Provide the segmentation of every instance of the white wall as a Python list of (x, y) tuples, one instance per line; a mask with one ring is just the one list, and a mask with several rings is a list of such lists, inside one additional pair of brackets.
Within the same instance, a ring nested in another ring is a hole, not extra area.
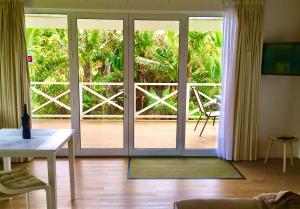
[[(260, 147), (259, 152), (261, 157), (265, 156), (266, 148), (266, 142), (268, 134), (279, 132), (286, 132), (300, 136), (300, 77), (278, 76), (267, 76), (263, 75), (261, 82), (261, 112), (260, 135)], [(264, 42), (300, 42), (300, 0), (267, 0), (265, 5), (264, 28)], [(273, 148), (271, 155), (273, 157), (282, 157), (282, 144), (276, 144)], [(295, 150), (300, 154), (296, 145)]]
[(197, 11), (222, 11), (222, 0), (24, 0), (25, 7), (30, 8), (36, 8), (61, 9), (61, 11), (75, 10), (79, 11), (88, 9), (91, 10), (119, 11), (127, 11), (142, 12), (146, 10), (151, 11), (174, 11), (178, 12), (183, 11)]
[[(300, 77), (274, 76), (262, 76), (261, 83), (261, 110), (259, 155), (264, 157), (266, 149), (266, 140), (268, 135), (275, 132), (287, 132), (300, 135)], [(48, 11), (60, 11), (64, 13), (70, 11), (98, 11), (133, 12), (140, 13), (145, 11), (152, 12), (171, 12), (175, 13), (188, 12), (194, 13), (199, 12), (222, 12), (222, 0), (23, 0), (27, 11), (33, 11), (37, 9)], [(300, 0), (266, 0), (265, 10), (264, 39), (265, 42), (283, 42), (300, 41)], [(281, 146), (275, 146), (271, 154), (273, 157), (281, 156)]]

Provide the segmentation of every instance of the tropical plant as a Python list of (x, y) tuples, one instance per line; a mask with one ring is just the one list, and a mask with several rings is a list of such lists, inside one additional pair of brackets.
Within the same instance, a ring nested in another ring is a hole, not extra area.
[[(28, 53), (34, 57), (33, 63), (30, 64), (30, 75), (31, 81), (42, 82), (68, 82), (70, 78), (70, 73), (68, 61), (68, 42), (67, 31), (63, 29), (36, 29), (30, 28), (26, 30), (26, 37)], [(44, 92), (50, 96), (54, 97), (68, 90), (70, 86), (64, 85), (55, 85), (50, 84), (46, 85), (35, 85), (40, 91)], [(50, 114), (54, 113), (59, 114), (64, 114), (69, 111), (53, 102), (51, 105), (47, 105), (46, 108), (38, 110), (37, 114)], [(32, 92), (32, 105), (33, 109), (48, 101), (42, 95)], [(69, 95), (66, 95), (62, 97), (61, 96), (60, 101), (66, 104), (70, 103)]]
[[(124, 63), (123, 36), (121, 31), (111, 30), (98, 30), (82, 29), (78, 31), (78, 54), (80, 82), (123, 82)], [(178, 59), (179, 53), (179, 33), (172, 31), (136, 31), (134, 35), (134, 55), (135, 59), (134, 70), (134, 81), (140, 83), (177, 83), (179, 67)], [(50, 82), (69, 82), (70, 78), (70, 73), (68, 59), (68, 39), (67, 30), (63, 29), (40, 29), (26, 28), (26, 39), (28, 51), (34, 58), (34, 63), (30, 65), (30, 75), (31, 81)], [(214, 31), (203, 32), (193, 31), (188, 32), (188, 48), (187, 81), (191, 83), (219, 83), (221, 78), (221, 58), (222, 36), (220, 32)], [(161, 98), (177, 90), (177, 86), (143, 86), (144, 89)], [(122, 87), (114, 86), (100, 86), (87, 84), (87, 87), (107, 97), (115, 94), (119, 91), (122, 91)], [(69, 86), (65, 85), (42, 85), (37, 87), (42, 91), (49, 95), (54, 97), (63, 92), (68, 90)], [(51, 103), (38, 111), (39, 114), (69, 114), (67, 110), (53, 103)], [(99, 98), (85, 90), (83, 93), (83, 108), (86, 110), (99, 103)], [(138, 90), (136, 105), (137, 110), (141, 110), (146, 106), (150, 105), (155, 101), (147, 96), (142, 92)], [(122, 114), (121, 110), (107, 104), (94, 110), (89, 114)], [(175, 114), (173, 110), (163, 104), (159, 104), (144, 114)], [(32, 101), (33, 107), (37, 107), (47, 101), (39, 94), (32, 94)], [(219, 87), (201, 87), (201, 91), (210, 96), (219, 93)], [(174, 96), (168, 99), (168, 103), (177, 106), (177, 97)], [(124, 98), (120, 96), (113, 101), (123, 107)], [(68, 94), (60, 98), (60, 101), (67, 104), (70, 103)], [(196, 100), (192, 98), (189, 107), (196, 108)]]

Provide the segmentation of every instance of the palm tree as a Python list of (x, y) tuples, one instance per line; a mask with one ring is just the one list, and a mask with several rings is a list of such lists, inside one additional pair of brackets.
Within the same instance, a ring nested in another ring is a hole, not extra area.
[[(31, 81), (48, 82), (68, 82), (70, 79), (69, 67), (68, 62), (68, 42), (67, 31), (63, 29), (44, 29), (26, 28), (26, 43), (28, 51), (28, 54), (32, 55), (34, 62), (29, 65), (29, 69), (30, 77)], [(43, 85), (36, 87), (40, 90), (51, 96), (56, 96), (61, 93), (67, 90), (69, 86), (57, 85)], [(39, 113), (44, 114), (49, 114), (53, 113), (60, 114), (65, 114), (69, 112), (67, 110), (53, 103), (52, 103), (41, 109), (40, 108)], [(33, 109), (47, 101), (45, 98), (38, 94), (32, 93), (32, 103)], [(67, 104), (70, 102), (69, 95), (67, 95), (59, 100)]]
[[(135, 81), (138, 82), (163, 83), (176, 82), (177, 81), (178, 67), (178, 43), (179, 37), (177, 32), (139, 31), (135, 31)], [(141, 92), (137, 92), (137, 109), (143, 109), (144, 105), (152, 102), (152, 100), (148, 98)], [(158, 87), (153, 87), (145, 86), (144, 88), (148, 91), (155, 92), (161, 98), (166, 91), (172, 91), (172, 87), (164, 87), (166, 86)]]
[(98, 51), (94, 50), (100, 47), (99, 30), (83, 30), (78, 32), (78, 55), (80, 68), (82, 68), (83, 74), (83, 76), (81, 76), (81, 81), (86, 82), (93, 82), (92, 69), (92, 60), (97, 56), (97, 52)]
[(221, 37), (220, 33), (213, 32), (208, 32), (203, 33), (195, 32), (189, 32), (189, 41), (188, 50), (189, 54), (188, 59), (188, 82), (219, 82), (221, 77), (221, 43), (220, 37)]
[[(124, 57), (123, 44), (123, 36), (121, 31), (109, 30), (80, 30), (78, 34), (78, 52), (80, 75), (80, 80), (86, 82), (123, 82), (123, 61)], [(178, 72), (179, 34), (173, 31), (136, 31), (134, 39), (134, 48), (135, 64), (134, 68), (135, 78), (135, 82), (157, 82), (155, 83), (177, 82)], [(30, 65), (30, 76), (32, 81), (69, 81), (68, 52), (68, 47), (67, 31), (62, 29), (40, 29), (26, 28), (26, 38), (28, 53), (34, 56), (34, 63)], [(188, 35), (189, 40), (188, 47), (188, 82), (203, 83), (220, 82), (221, 76), (221, 55), (222, 37), (220, 32), (211, 31), (205, 32), (190, 31)], [(145, 87), (145, 89), (154, 93), (159, 97), (161, 97), (174, 91), (174, 88), (164, 86), (162, 87)], [(153, 102), (141, 92), (137, 93), (137, 108), (141, 108)], [(108, 89), (104, 87), (92, 87), (104, 95), (112, 95), (119, 90), (111, 85)], [(86, 93), (86, 105), (89, 106), (96, 102), (97, 98), (91, 96)], [(61, 91), (64, 87), (57, 87), (45, 88), (44, 90), (54, 94)], [(204, 89), (205, 92), (212, 95), (218, 90), (216, 89)], [(34, 103), (41, 104), (43, 100), (33, 95)], [(155, 109), (151, 111), (168, 112), (170, 110), (157, 106), (162, 109)], [(169, 98), (169, 102), (176, 104), (176, 98)], [(123, 103), (123, 98), (118, 97), (118, 102)], [(116, 110), (105, 107), (109, 112), (116, 111)], [(52, 111), (57, 111), (53, 106)]]

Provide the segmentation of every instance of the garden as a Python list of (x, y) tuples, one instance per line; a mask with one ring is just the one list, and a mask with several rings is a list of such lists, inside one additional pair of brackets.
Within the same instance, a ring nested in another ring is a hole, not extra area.
[[(34, 58), (32, 63), (29, 63), (31, 86), (37, 91), (32, 91), (32, 107), (35, 115), (58, 115), (57, 117), (70, 114), (69, 110), (58, 102), (70, 106), (70, 74), (68, 44), (68, 33), (66, 29), (26, 28), (26, 38), (28, 54)], [(123, 35), (121, 31), (109, 30), (79, 29), (78, 34), (78, 48), (79, 80), (85, 87), (82, 92), (82, 113), (103, 101), (97, 97), (97, 93), (106, 98), (119, 94), (111, 100), (122, 108), (124, 103), (123, 85), (115, 85), (115, 83), (124, 83), (124, 62)], [(129, 69), (134, 71), (134, 81), (140, 84), (144, 90), (159, 98), (163, 98), (177, 90), (178, 75), (179, 33), (174, 31), (135, 31), (134, 38), (134, 69)], [(220, 83), (221, 79), (222, 35), (221, 31), (209, 31), (205, 32), (189, 31), (188, 38), (187, 82), (192, 84), (215, 83)], [(123, 110), (107, 102), (86, 114), (89, 115), (123, 115)], [(176, 115), (176, 111), (163, 103), (159, 103), (143, 113), (143, 115)], [(136, 110), (138, 111), (154, 103), (155, 99), (146, 95), (143, 91), (136, 90)], [(198, 86), (199, 90), (211, 98), (215, 95), (220, 93), (220, 86)], [(190, 110), (197, 108), (197, 104), (191, 90), (189, 105)], [(177, 93), (165, 101), (177, 108)], [(58, 103), (53, 101), (43, 106), (49, 99), (44, 94), (57, 99)], [(176, 84), (174, 85), (142, 85), (147, 83)]]

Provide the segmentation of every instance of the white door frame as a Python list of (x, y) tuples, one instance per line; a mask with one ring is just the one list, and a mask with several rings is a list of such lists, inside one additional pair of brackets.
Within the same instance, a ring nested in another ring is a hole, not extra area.
[(129, 15), (129, 92), (134, 92), (134, 71), (131, 69), (134, 69), (134, 20), (170, 20), (179, 22), (179, 50), (178, 83), (178, 106), (177, 123), (176, 144), (176, 148), (164, 149), (150, 149), (134, 149), (134, 123), (135, 119), (134, 112), (136, 102), (133, 94), (129, 93), (129, 156), (177, 156), (181, 155), (184, 148), (184, 137), (185, 127), (184, 123), (185, 117), (185, 108), (186, 92), (184, 92), (186, 80), (186, 58), (187, 60), (186, 51), (187, 43), (186, 39), (187, 35), (187, 22), (188, 18), (184, 15), (161, 15), (142, 14), (138, 15)]
[[(144, 156), (146, 155), (151, 156), (155, 155), (162, 156), (217, 156), (217, 149), (185, 149), (186, 94), (187, 72), (188, 34), (189, 17), (212, 16), (222, 16), (223, 12), (211, 13), (190, 13), (177, 15), (172, 13), (168, 14), (140, 14), (119, 13), (117, 14), (111, 13), (79, 12), (68, 12), (63, 14), (68, 16), (69, 55), (70, 73), (71, 105), (71, 128), (77, 130), (74, 137), (75, 141), (75, 146), (76, 156), (126, 156), (130, 155), (135, 156), (139, 155)], [(80, 148), (80, 137), (81, 139), (80, 128), (79, 85), (78, 57), (77, 24), (77, 19), (100, 19), (123, 20), (124, 65), (124, 99), (124, 110), (123, 149), (119, 148), (114, 149), (108, 148)], [(133, 71), (128, 69), (133, 69), (134, 63), (134, 50), (133, 46), (134, 28), (134, 19), (143, 20), (175, 20), (179, 21), (179, 31), (180, 35), (179, 44), (179, 61), (178, 84), (178, 109), (177, 122), (176, 149), (133, 149), (134, 137), (134, 110), (135, 106), (134, 95), (134, 78)], [(60, 11), (37, 11), (27, 13), (38, 14), (54, 14), (63, 13)], [(63, 149), (59, 154), (61, 156), (67, 156), (67, 150)]]
[[(118, 14), (107, 14), (85, 13), (72, 13), (68, 15), (68, 23), (69, 45), (69, 50), (71, 77), (71, 84), (70, 82), (71, 89), (72, 105), (71, 103), (72, 115), (72, 128), (76, 130), (75, 139), (75, 147), (77, 156), (124, 156), (128, 155), (128, 123), (125, 121), (128, 121), (128, 15)], [(123, 138), (123, 148), (81, 148), (80, 116), (79, 83), (79, 73), (78, 50), (78, 40), (77, 19), (95, 19), (118, 20), (123, 20), (123, 39), (124, 61), (124, 81), (123, 79), (124, 87), (124, 97)]]
[[(129, 16), (129, 93), (129, 155), (132, 156), (217, 156), (217, 149), (212, 148), (206, 149), (185, 149), (185, 138), (186, 118), (186, 114), (187, 96), (187, 68), (188, 46), (188, 34), (189, 18), (192, 15), (177, 15), (169, 14), (165, 15), (161, 14), (134, 14)], [(134, 92), (134, 73), (132, 69), (134, 68), (134, 20), (168, 20), (179, 21), (179, 53), (178, 80), (178, 103), (176, 143), (176, 148), (170, 149), (134, 149), (134, 122), (135, 118), (134, 113), (135, 104), (133, 92)]]

